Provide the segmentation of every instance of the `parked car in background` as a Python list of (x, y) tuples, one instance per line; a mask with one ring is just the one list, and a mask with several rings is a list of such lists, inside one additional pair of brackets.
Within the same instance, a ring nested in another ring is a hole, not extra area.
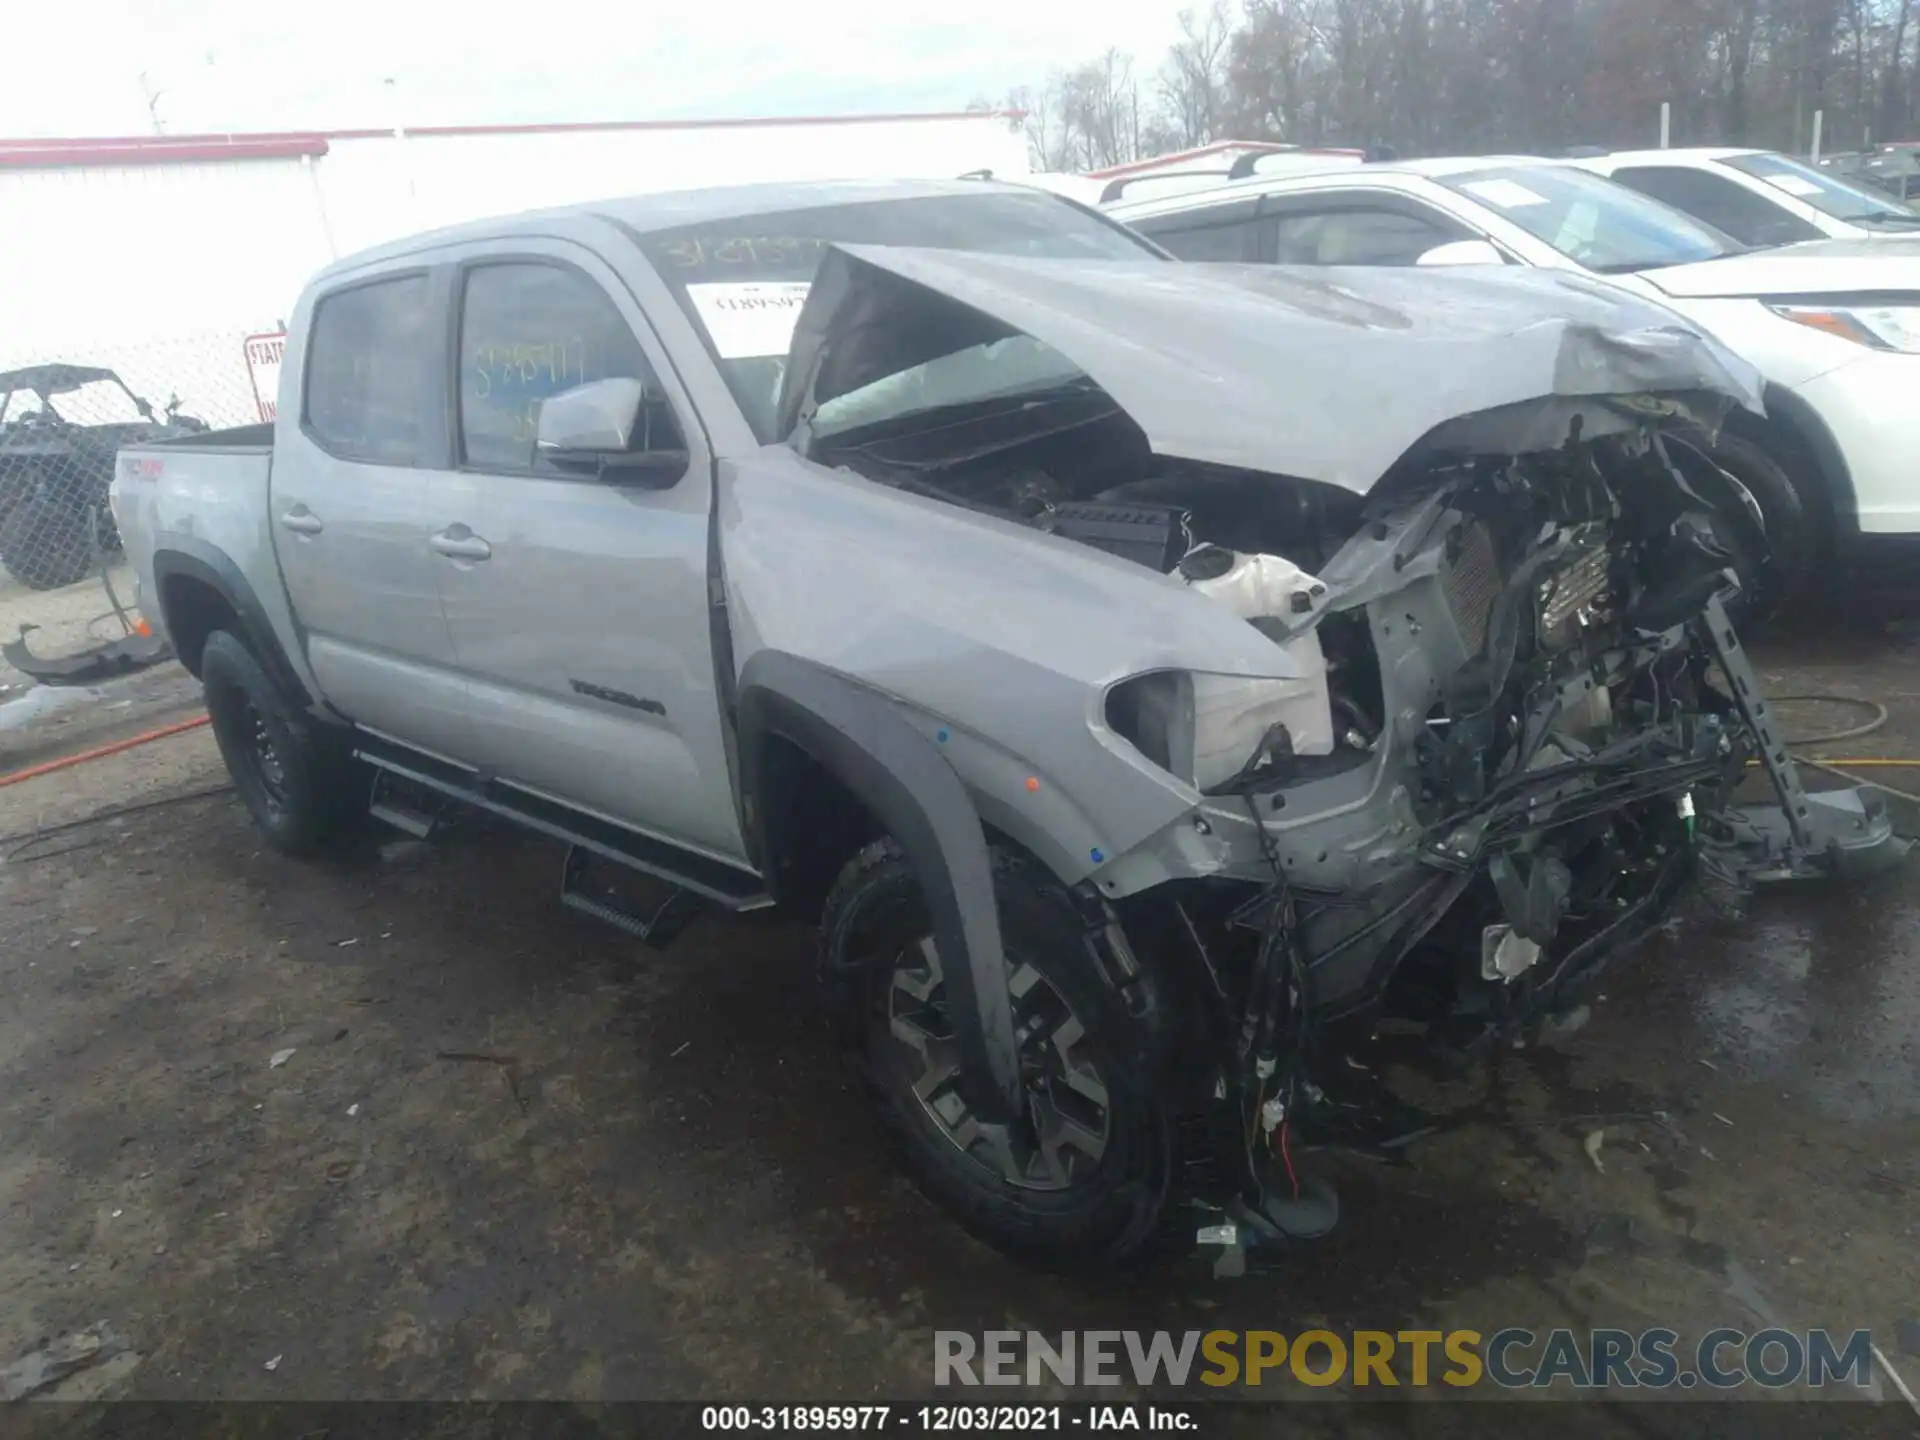
[(1878, 188), (1778, 153), (1741, 148), (1693, 148), (1584, 155), (1569, 162), (1664, 202), (1748, 246), (1766, 247), (1820, 239), (1907, 240), (1920, 252), (1920, 214)]
[(1569, 163), (1522, 156), (1360, 163), (1307, 176), (1251, 177), (1198, 192), (1105, 208), (1183, 258), (1306, 265), (1413, 266), (1502, 263), (1584, 272), (1657, 301), (1700, 325), (1758, 367), (1766, 378), (1765, 415), (1734, 414), (1713, 456), (1681, 451), (1691, 478), (1720, 497), (1736, 548), (1750, 496), (1764, 519), (1764, 533), (1743, 548), (1743, 576), (1760, 610), (1793, 601), (1837, 564), (1878, 569), (1896, 583), (1907, 583), (1920, 556), (1920, 339), (1920, 248), (1880, 242), (1826, 240), (1757, 251), (1648, 196)]
[[(1358, 275), (1343, 288), (1269, 270), (1179, 265), (1099, 214), (1029, 188), (962, 182), (747, 187), (609, 202), (437, 232), (339, 262), (312, 282), (292, 314), (276, 425), (125, 449), (113, 493), (143, 598), (205, 690), (216, 738), (259, 828), (289, 852), (319, 848), (360, 803), (420, 834), (447, 800), (470, 803), (568, 842), (565, 902), (658, 942), (697, 904), (731, 912), (775, 904), (823, 928), (827, 1005), (864, 1089), (922, 1187), (990, 1241), (1051, 1263), (1112, 1264), (1170, 1227), (1313, 1236), (1338, 1214), (1297, 1147), (1354, 1135), (1371, 1099), (1330, 1022), (1411, 1005), (1448, 1048), (1496, 1047), (1562, 1010), (1704, 874), (1725, 885), (1891, 864), (1904, 850), (1864, 791), (1805, 794), (1722, 606), (1728, 558), (1660, 451), (1758, 402), (1752, 367), (1655, 304), (1571, 274)], [(644, 910), (617, 898), (623, 869), (668, 881)], [(1750, 765), (1773, 781), (1775, 804), (1735, 800)]]
[(1912, 207), (1920, 198), (1920, 143), (1895, 143), (1870, 151), (1837, 155), (1821, 160), (1821, 168), (1882, 192)]
[(107, 501), (116, 451), (125, 443), (205, 431), (204, 422), (179, 414), (176, 398), (158, 418), (149, 402), (131, 391), (113, 370), (58, 362), (0, 373), (0, 563), (16, 580), (41, 591), (73, 583), (89, 575), (99, 554), (119, 550), (119, 540)]

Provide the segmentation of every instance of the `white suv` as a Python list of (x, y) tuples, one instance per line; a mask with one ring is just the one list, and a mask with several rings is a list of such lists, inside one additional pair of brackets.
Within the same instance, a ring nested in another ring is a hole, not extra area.
[(1143, 232), (1182, 259), (1316, 265), (1517, 264), (1590, 273), (1663, 303), (1721, 339), (1766, 376), (1766, 419), (1737, 414), (1715, 459), (1750, 491), (1767, 516), (1777, 595), (1803, 589), (1827, 561), (1890, 562), (1891, 579), (1908, 580), (1920, 566), (1920, 294), (1920, 246), (1828, 240), (1755, 251), (1651, 198), (1560, 160), (1488, 157), (1364, 163), (1302, 176), (1253, 175), (1206, 191), (1110, 205), (1106, 213)]
[(1584, 157), (1569, 162), (1664, 202), (1750, 246), (1771, 246), (1825, 238), (1915, 241), (1920, 238), (1920, 214), (1883, 192), (1777, 153), (1740, 148), (1699, 148), (1623, 152)]

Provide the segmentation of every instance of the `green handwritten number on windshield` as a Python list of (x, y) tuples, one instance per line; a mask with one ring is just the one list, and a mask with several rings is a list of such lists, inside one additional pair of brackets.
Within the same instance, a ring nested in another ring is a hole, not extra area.
[(812, 237), (753, 235), (711, 235), (682, 237), (659, 244), (656, 252), (663, 261), (678, 269), (698, 269), (704, 267), (732, 270), (747, 266), (784, 267), (802, 264), (810, 260), (816, 263), (827, 242)]

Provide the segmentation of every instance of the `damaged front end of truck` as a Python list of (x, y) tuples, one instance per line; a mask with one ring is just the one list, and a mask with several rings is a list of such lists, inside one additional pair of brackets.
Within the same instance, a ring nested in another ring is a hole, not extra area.
[[(829, 960), (886, 967), (872, 1044), (899, 1043), (902, 1104), (973, 1178), (922, 1157), (922, 1181), (995, 1240), (1116, 1255), (1139, 1246), (1177, 1184), (1138, 1157), (1148, 1142), (1116, 1109), (1146, 1070), (1178, 1144), (1204, 1150), (1202, 1198), (1238, 1233), (1320, 1233), (1335, 1207), (1293, 1160), (1313, 1142), (1355, 1137), (1341, 1018), (1388, 1014), (1417, 1020), (1436, 1045), (1470, 1053), (1567, 1011), (1606, 963), (1668, 917), (1691, 887), (1737, 895), (1758, 881), (1869, 872), (1904, 853), (1870, 791), (1806, 791), (1725, 608), (1737, 587), (1710, 508), (1669, 457), (1672, 443), (1707, 448), (1730, 409), (1760, 404), (1747, 367), (1661, 310), (1573, 277), (1068, 263), (846, 246), (827, 255), (797, 328), (780, 406), (791, 442), (740, 463), (721, 492), (721, 557), (744, 715), (806, 745), (777, 702), (752, 697), (762, 677), (813, 672), (864, 698), (839, 732), (881, 735), (952, 777), (981, 845), (953, 884), (954, 841), (881, 817), (924, 884), (923, 922), (862, 948), (829, 902)], [(1008, 869), (1054, 902), (1113, 1006), (1048, 967), (1042, 936), (1009, 910)], [(1135, 1189), (1130, 1217), (1049, 1230), (1074, 1192), (1106, 1183)]]

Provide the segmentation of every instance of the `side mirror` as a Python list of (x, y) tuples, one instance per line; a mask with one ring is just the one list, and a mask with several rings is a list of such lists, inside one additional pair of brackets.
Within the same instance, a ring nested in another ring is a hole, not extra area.
[[(686, 470), (690, 457), (678, 433), (660, 435), (655, 419), (664, 411), (664, 398), (636, 378), (616, 377), (592, 382), (552, 395), (541, 404), (536, 425), (535, 449), (540, 456), (563, 467), (590, 469), (594, 474), (663, 488), (672, 485)], [(664, 449), (656, 440), (669, 442)]]
[(1418, 266), (1504, 265), (1505, 258), (1498, 248), (1488, 241), (1481, 239), (1469, 239), (1445, 243), (1430, 249), (1419, 256), (1416, 262)]

